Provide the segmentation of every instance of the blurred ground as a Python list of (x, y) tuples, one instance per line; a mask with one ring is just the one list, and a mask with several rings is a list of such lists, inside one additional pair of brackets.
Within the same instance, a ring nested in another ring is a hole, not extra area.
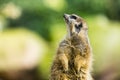
[(64, 13), (72, 14), (73, 13), (79, 15), (85, 19), (88, 24), (89, 28), (89, 36), (90, 40), (93, 50), (94, 57), (93, 68), (93, 72), (92, 72), (95, 79), (96, 80), (120, 80), (120, 60), (119, 62), (120, 51), (120, 0), (86, 0), (52, 0), (53, 1), (47, 0), (0, 0), (0, 79), (5, 80), (48, 80), (50, 67), (58, 44), (64, 37), (66, 33), (66, 29), (64, 21), (62, 17)]

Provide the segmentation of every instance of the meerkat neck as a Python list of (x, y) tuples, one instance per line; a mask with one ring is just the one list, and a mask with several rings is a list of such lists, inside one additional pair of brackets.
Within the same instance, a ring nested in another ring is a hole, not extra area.
[(67, 35), (65, 40), (69, 42), (69, 43), (73, 43), (74, 42), (73, 46), (74, 45), (78, 45), (82, 43), (87, 44), (85, 45), (89, 44), (89, 41), (87, 36), (79, 36), (75, 34), (74, 34), (70, 36), (67, 36), (70, 34)]

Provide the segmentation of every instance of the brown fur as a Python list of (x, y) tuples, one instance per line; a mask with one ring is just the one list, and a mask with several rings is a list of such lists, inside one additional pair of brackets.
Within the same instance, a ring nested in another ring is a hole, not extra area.
[(81, 29), (79, 33), (75, 33), (75, 31), (72, 31), (74, 27), (74, 22), (73, 20), (73, 24), (69, 24), (69, 22), (66, 22), (69, 30), (67, 30), (71, 32), (68, 32), (68, 34), (71, 33), (69, 37), (68, 36), (60, 43), (58, 48), (57, 53), (53, 62), (51, 69), (51, 73), (50, 80), (92, 80), (92, 78), (90, 74), (92, 58), (91, 49), (88, 38), (86, 32), (87, 34), (87, 26), (85, 22), (84, 23), (83, 19), (76, 15), (74, 15), (78, 17), (79, 18), (74, 21), (77, 21), (79, 24), (79, 22), (83, 23), (83, 27)]

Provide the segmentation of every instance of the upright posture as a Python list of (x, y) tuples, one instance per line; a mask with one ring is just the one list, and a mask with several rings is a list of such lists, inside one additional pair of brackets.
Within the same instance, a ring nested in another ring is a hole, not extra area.
[(64, 18), (67, 25), (67, 35), (64, 40), (60, 43), (58, 48), (57, 53), (54, 60), (52, 65), (51, 70), (50, 80), (92, 80), (92, 78), (90, 74), (92, 59), (91, 47), (89, 41), (88, 37), (87, 32), (88, 29), (85, 21), (80, 17), (74, 14), (70, 15), (66, 14), (64, 14)]

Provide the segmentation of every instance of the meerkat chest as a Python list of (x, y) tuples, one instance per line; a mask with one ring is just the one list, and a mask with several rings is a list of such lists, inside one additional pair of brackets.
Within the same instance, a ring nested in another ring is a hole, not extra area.
[[(81, 64), (81, 68), (82, 66), (83, 68), (86, 63), (86, 59), (84, 50), (80, 48), (74, 48), (76, 49), (72, 48), (70, 49), (70, 53), (66, 54), (70, 57), (68, 57), (70, 66), (72, 67), (72, 64), (73, 66), (74, 64), (73, 68), (74, 66), (75, 68), (75, 65), (78, 65)], [(77, 63), (78, 64), (76, 64), (76, 63)]]
[[(66, 46), (62, 49), (64, 52), (67, 58), (68, 58), (69, 65), (70, 67), (74, 67), (74, 64), (78, 61), (79, 64), (83, 64), (84, 65), (86, 63), (85, 61), (87, 60), (85, 59), (85, 47), (83, 45), (76, 45), (76, 46)], [(81, 60), (81, 62), (79, 62), (79, 60)], [(83, 63), (84, 63), (84, 64)], [(77, 65), (77, 64), (76, 65)]]
[(86, 75), (88, 66), (87, 63), (88, 65), (87, 60), (84, 56), (81, 55), (82, 52), (78, 49), (70, 48), (68, 49), (70, 53), (67, 53), (68, 59), (68, 73), (71, 78), (71, 79), (76, 76), (77, 77), (84, 77)]
[(66, 55), (68, 59), (68, 63), (70, 70), (81, 69), (82, 68), (86, 68), (87, 66), (86, 67), (88, 58), (85, 56), (89, 55), (87, 53), (87, 47), (81, 42), (80, 42), (67, 46), (64, 48), (65, 52)]

